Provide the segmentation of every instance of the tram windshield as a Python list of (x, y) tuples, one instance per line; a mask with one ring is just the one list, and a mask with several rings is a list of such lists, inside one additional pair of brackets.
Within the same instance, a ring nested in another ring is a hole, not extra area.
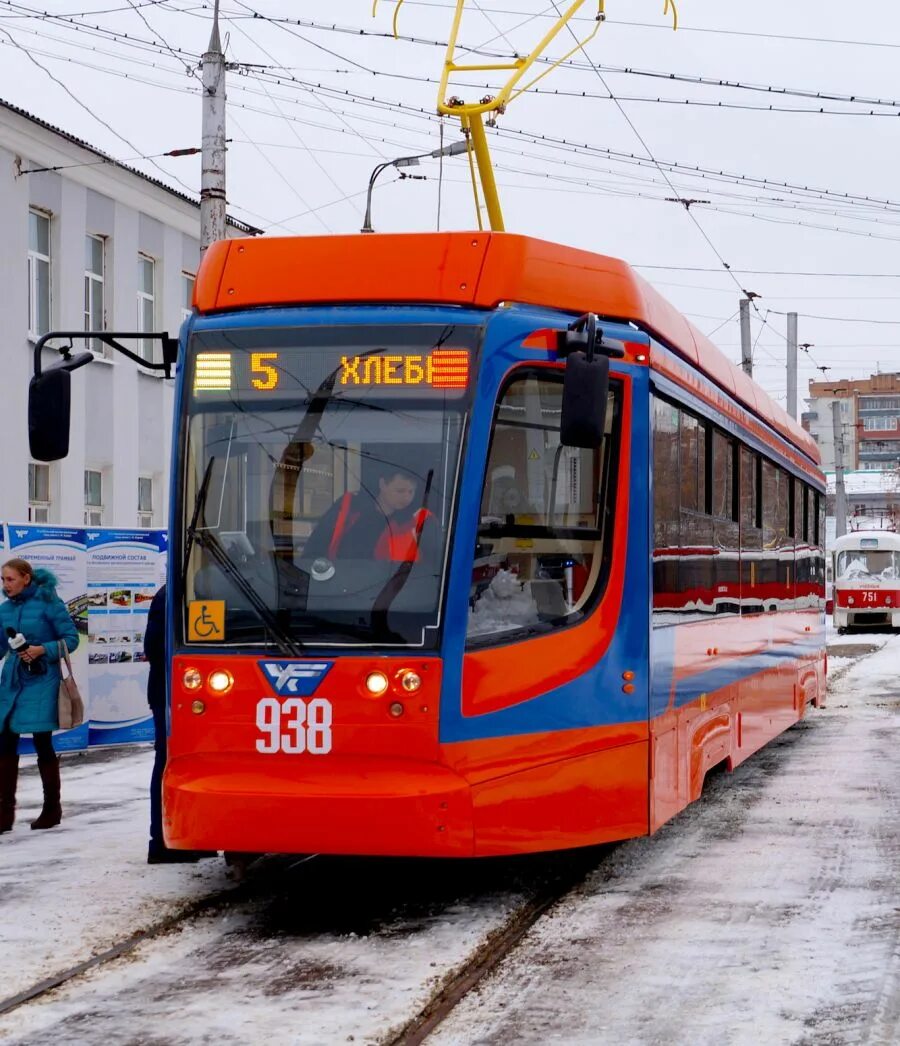
[[(196, 333), (192, 341), (186, 382), (187, 428), (182, 505), (186, 562), (184, 594), (187, 603), (224, 602), (224, 638), (227, 643), (276, 645), (285, 654), (299, 654), (305, 645), (432, 647), (436, 645), (450, 526), (481, 328), (457, 325), (235, 329)], [(188, 614), (187, 640), (202, 641), (205, 637), (193, 628)]]
[(874, 581), (895, 580), (900, 578), (900, 555), (897, 551), (868, 549), (841, 550), (837, 558), (837, 581), (848, 581), (857, 580)]

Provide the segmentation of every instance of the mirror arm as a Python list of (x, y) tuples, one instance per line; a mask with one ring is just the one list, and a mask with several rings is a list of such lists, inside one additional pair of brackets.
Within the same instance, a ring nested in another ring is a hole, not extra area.
[[(41, 354), (49, 341), (62, 338), (68, 339), (69, 345), (57, 348), (63, 359), (62, 368), (71, 371), (92, 362), (95, 357), (89, 351), (72, 357), (72, 343), (74, 339), (97, 340), (111, 347), (147, 370), (163, 372), (166, 379), (173, 376), (172, 369), (177, 361), (178, 339), (170, 337), (167, 332), (117, 332), (99, 331), (52, 331), (41, 336), (34, 345), (34, 377), (39, 378), (42, 373), (42, 363)], [(121, 344), (117, 339), (161, 341), (164, 360), (160, 363), (152, 363), (145, 360), (139, 355)]]
[(557, 352), (560, 357), (566, 357), (575, 350), (584, 352), (589, 363), (593, 360), (595, 352), (610, 357), (621, 358), (625, 356), (624, 350), (618, 346), (604, 344), (602, 331), (596, 314), (586, 313), (570, 324), (566, 330), (557, 331)]

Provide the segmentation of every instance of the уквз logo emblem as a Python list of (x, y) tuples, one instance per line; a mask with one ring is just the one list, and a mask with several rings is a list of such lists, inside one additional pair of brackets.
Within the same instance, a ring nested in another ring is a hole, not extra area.
[(26, 537), (29, 531), (25, 530), (21, 530), (17, 529), (15, 532), (17, 537), (21, 539)]
[(276, 694), (280, 696), (311, 696), (332, 667), (333, 662), (282, 662), (260, 661), (259, 665)]
[(100, 536), (98, 532), (88, 532), (86, 536), (87, 536), (88, 540), (96, 540)]

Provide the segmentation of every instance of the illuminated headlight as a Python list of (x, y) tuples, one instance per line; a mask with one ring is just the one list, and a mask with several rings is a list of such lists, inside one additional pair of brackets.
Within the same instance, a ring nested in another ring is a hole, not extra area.
[(365, 682), (365, 686), (368, 693), (373, 696), (379, 696), (383, 694), (387, 691), (389, 683), (387, 676), (382, 671), (372, 671), (366, 677)]
[(183, 678), (183, 685), (186, 690), (190, 691), (194, 691), (200, 688), (202, 684), (202, 677), (199, 671), (195, 668), (189, 668), (184, 671)]
[(220, 694), (224, 694), (230, 691), (234, 683), (231, 673), (226, 670), (216, 670), (209, 675), (208, 680), (208, 687), (213, 693)]
[(421, 677), (414, 671), (409, 670), (402, 673), (400, 677), (400, 683), (403, 690), (409, 693), (415, 692), (421, 687), (422, 683)]

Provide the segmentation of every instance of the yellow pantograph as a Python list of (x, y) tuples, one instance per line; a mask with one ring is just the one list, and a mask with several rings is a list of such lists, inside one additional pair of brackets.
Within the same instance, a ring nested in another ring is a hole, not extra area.
[[(510, 103), (541, 80), (592, 40), (605, 20), (605, 0), (598, 0), (594, 29), (585, 37), (577, 40), (573, 47), (524, 84), (522, 81), (551, 44), (589, 0), (572, 0), (528, 55), (505, 61), (478, 63), (456, 61), (457, 46), (466, 0), (456, 0), (456, 4), (438, 91), (437, 111), (442, 115), (457, 117), (469, 144), (469, 160), (479, 228), (483, 227), (479, 194), (479, 182), (491, 229), (500, 232), (505, 228), (485, 130), (484, 115), (489, 114), (502, 114)], [(449, 81), (454, 75), (474, 72), (508, 72), (508, 79), (495, 94), (486, 96), (475, 103), (449, 95)], [(677, 29), (678, 17), (675, 0), (664, 0), (664, 13), (673, 12), (673, 28)], [(393, 17), (393, 36), (398, 37), (398, 15), (405, 0), (396, 0)], [(373, 0), (373, 17), (376, 13), (379, 0)]]

